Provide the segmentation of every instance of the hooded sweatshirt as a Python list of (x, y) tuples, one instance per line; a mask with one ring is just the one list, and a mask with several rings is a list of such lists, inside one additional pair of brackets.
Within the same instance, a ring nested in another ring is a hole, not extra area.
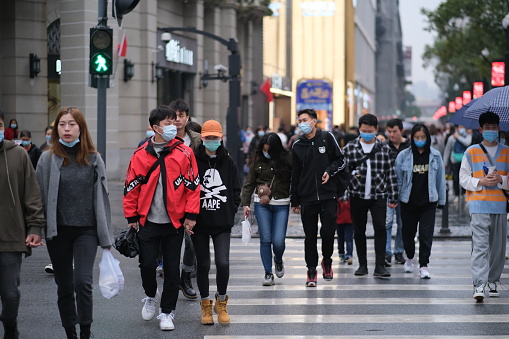
[(240, 196), (241, 189), (236, 165), (232, 158), (228, 155), (227, 151), (222, 145), (217, 151), (217, 157), (211, 157), (206, 154), (204, 146), (200, 144), (195, 153), (201, 181), (200, 206), (200, 212), (196, 220), (196, 225), (193, 229), (194, 233), (216, 234), (224, 232), (230, 232), (234, 224), (234, 218), (241, 201)]
[(44, 226), (45, 222), (42, 205), (41, 195), (35, 172), (27, 152), (13, 141), (5, 140), (0, 143), (0, 191), (2, 195), (0, 202), (0, 252), (30, 252), (25, 244), (25, 240), (28, 234), (32, 234), (41, 235), (41, 231)]

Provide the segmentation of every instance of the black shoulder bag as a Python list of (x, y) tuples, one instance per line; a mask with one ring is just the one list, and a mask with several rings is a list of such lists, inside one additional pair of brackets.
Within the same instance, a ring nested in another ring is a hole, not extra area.
[[(491, 165), (491, 166), (495, 166), (491, 158), (491, 157), (482, 143), (482, 141), (479, 145), (487, 157)], [(507, 192), (503, 189), (501, 189), (506, 199), (506, 212), (509, 213), (509, 197)]]

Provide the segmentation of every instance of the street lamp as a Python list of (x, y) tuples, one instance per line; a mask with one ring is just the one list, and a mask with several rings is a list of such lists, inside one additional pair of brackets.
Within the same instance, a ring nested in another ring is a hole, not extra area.
[(509, 75), (508, 71), (509, 59), (509, 12), (504, 18), (502, 21), (502, 26), (504, 30), (505, 34), (506, 42), (506, 48), (504, 62), (505, 62), (504, 71), (504, 84), (505, 86), (509, 85)]

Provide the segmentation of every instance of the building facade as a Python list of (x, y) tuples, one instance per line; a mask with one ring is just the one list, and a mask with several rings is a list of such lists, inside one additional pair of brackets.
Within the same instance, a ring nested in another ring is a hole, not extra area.
[[(120, 44), (124, 33), (127, 39), (127, 52), (125, 57), (118, 56), (114, 47), (114, 71), (107, 92), (106, 154), (108, 174), (113, 178), (122, 178), (130, 158), (139, 141), (144, 138), (149, 112), (158, 105), (180, 98), (185, 99), (190, 105), (192, 119), (200, 123), (214, 118), (225, 126), (229, 99), (228, 83), (221, 81), (202, 81), (202, 75), (216, 73), (217, 65), (228, 65), (229, 50), (216, 41), (195, 33), (173, 32), (168, 40), (162, 41), (162, 30), (167, 27), (190, 27), (209, 32), (228, 40), (232, 38), (237, 39), (241, 58), (241, 103), (238, 115), (239, 127), (254, 122), (264, 111), (263, 98), (254, 85), (263, 81), (262, 66), (263, 16), (268, 13), (267, 4), (259, 1), (229, 0), (144, 0), (130, 13), (124, 17), (122, 29), (118, 27), (116, 20), (111, 17), (111, 1), (108, 5), (109, 25), (114, 31), (114, 46)], [(0, 107), (6, 114), (6, 120), (17, 118), (20, 128), (32, 131), (34, 143), (42, 144), (44, 128), (51, 123), (61, 108), (76, 105), (84, 114), (95, 141), (97, 133), (97, 89), (89, 87), (89, 30), (98, 23), (98, 1), (30, 0), (5, 0), (0, 16), (0, 79)], [(30, 79), (29, 54), (36, 54), (40, 60), (40, 74)], [(129, 79), (124, 78), (125, 59), (134, 65), (134, 76)]]

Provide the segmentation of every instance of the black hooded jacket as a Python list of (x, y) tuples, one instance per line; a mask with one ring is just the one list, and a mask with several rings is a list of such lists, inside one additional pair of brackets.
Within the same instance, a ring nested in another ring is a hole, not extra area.
[(236, 165), (224, 146), (220, 146), (217, 151), (217, 157), (210, 157), (206, 154), (204, 145), (199, 145), (195, 152), (195, 156), (197, 161), (201, 183), (200, 202), (200, 212), (197, 217), (195, 226), (192, 231), (196, 233), (215, 234), (227, 231), (230, 232), (234, 224), (234, 218), (241, 201), (240, 196), (241, 189)]
[(296, 207), (304, 203), (339, 198), (335, 180), (330, 179), (326, 184), (322, 184), (322, 176), (326, 172), (332, 177), (345, 167), (345, 162), (343, 153), (335, 138), (331, 133), (317, 129), (314, 138), (308, 139), (304, 134), (292, 144), (292, 172), (291, 195), (291, 206)]

